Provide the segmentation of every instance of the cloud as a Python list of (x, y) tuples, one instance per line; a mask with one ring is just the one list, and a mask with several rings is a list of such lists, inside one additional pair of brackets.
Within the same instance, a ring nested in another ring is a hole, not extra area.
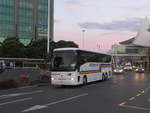
[(83, 1), (79, 0), (67, 0), (66, 3), (67, 3), (66, 8), (72, 9), (76, 9), (86, 7), (91, 5), (93, 3), (88, 2), (81, 0)]
[(120, 31), (118, 30), (125, 31), (130, 31), (135, 32), (139, 29), (141, 25), (144, 20), (145, 19), (139, 18), (131, 18), (129, 19), (117, 21), (113, 21), (109, 23), (105, 23), (91, 22), (87, 22), (78, 24), (81, 28), (88, 29), (92, 29), (107, 30), (111, 30), (118, 31), (116, 30)]
[(68, 5), (67, 8), (74, 9), (76, 9), (89, 6), (91, 5), (88, 3), (78, 3), (80, 4), (76, 4)]

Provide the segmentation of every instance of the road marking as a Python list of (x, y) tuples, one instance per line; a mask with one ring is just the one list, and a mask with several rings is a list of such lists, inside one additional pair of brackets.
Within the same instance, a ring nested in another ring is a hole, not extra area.
[(131, 97), (129, 100), (131, 101), (135, 99), (135, 97)]
[(122, 106), (126, 104), (128, 102), (125, 101), (120, 104), (117, 106)]
[(140, 92), (139, 94), (135, 95), (137, 96), (141, 96)]
[(1, 106), (14, 103), (21, 102), (25, 101), (30, 100), (33, 98), (31, 97), (27, 98), (19, 99), (16, 100), (3, 103), (0, 103), (0, 107)]
[[(147, 108), (134, 106), (127, 105), (127, 103), (128, 101), (125, 101), (120, 104), (118, 104), (118, 106), (123, 107), (135, 109), (141, 110), (150, 111), (150, 108)], [(138, 91), (141, 92), (136, 95), (137, 97), (139, 96), (140, 96), (150, 89), (150, 85), (149, 87), (145, 88), (145, 90)], [(129, 100), (130, 101), (134, 100), (136, 97), (133, 97), (129, 98)], [(146, 99), (149, 101), (150, 101), (150, 98)], [(125, 106), (125, 104), (126, 104), (126, 105)]]
[(21, 93), (17, 93), (4, 95), (0, 95), (0, 99), (4, 99), (14, 97), (26, 95), (34, 94), (38, 93), (42, 93), (44, 91), (42, 90), (38, 90), (36, 91), (29, 92)]
[(144, 94), (146, 92), (144, 91), (140, 92)]
[(150, 111), (150, 108), (138, 107), (136, 106), (124, 105), (120, 107), (124, 107), (128, 108), (141, 110)]
[(39, 87), (37, 85), (34, 85), (30, 86), (26, 86), (18, 88), (16, 89), (23, 89), (32, 88)]
[(148, 88), (145, 89), (146, 91), (150, 89)]
[(84, 94), (79, 95), (68, 98), (57, 101), (53, 102), (43, 105), (38, 105), (32, 106), (32, 107), (25, 110), (20, 113), (27, 112), (41, 109), (46, 108), (49, 106), (57, 104), (68, 101), (78, 98), (83, 97), (88, 95), (88, 93), (84, 93)]
[(149, 101), (150, 101), (150, 98), (146, 99)]

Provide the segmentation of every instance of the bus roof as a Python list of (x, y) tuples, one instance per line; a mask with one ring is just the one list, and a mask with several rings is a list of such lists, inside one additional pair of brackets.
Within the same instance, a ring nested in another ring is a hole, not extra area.
[(104, 52), (92, 50), (89, 50), (77, 48), (56, 48), (58, 49), (54, 49), (54, 51), (58, 51), (69, 50), (79, 50), (88, 52), (99, 53), (107, 55), (111, 55), (109, 54)]

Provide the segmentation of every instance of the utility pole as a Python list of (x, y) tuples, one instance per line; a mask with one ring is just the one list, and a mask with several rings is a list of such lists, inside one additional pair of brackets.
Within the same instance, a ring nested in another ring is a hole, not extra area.
[(54, 31), (54, 0), (48, 0), (48, 32), (47, 45), (47, 50), (48, 60), (51, 54), (52, 56), (52, 45), (53, 39), (54, 35), (53, 37)]
[(49, 63), (50, 63), (48, 67), (50, 68), (48, 70), (52, 69), (51, 68), (51, 60), (53, 52), (53, 48), (52, 50), (53, 46), (52, 48), (53, 44), (52, 46), (53, 39), (54, 35), (53, 37), (54, 31), (54, 0), (48, 0), (48, 28), (47, 33), (48, 31), (47, 36), (47, 59)]

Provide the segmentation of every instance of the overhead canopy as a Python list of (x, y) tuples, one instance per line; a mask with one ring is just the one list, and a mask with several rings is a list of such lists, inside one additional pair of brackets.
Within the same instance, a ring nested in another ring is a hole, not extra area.
[(147, 18), (146, 18), (138, 33), (137, 34), (137, 35), (134, 40), (133, 43), (133, 44), (141, 46), (150, 47), (150, 24)]
[(125, 45), (132, 44), (135, 38), (135, 37), (121, 42), (120, 43), (120, 44)]

